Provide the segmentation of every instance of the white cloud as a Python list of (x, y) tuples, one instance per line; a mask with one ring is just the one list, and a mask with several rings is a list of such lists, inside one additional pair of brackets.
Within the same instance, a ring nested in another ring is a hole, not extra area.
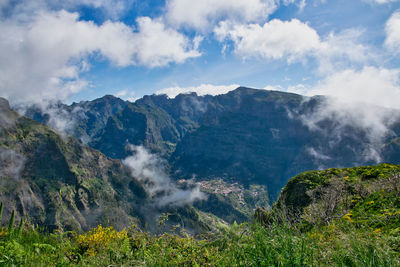
[(126, 12), (130, 7), (135, 0), (55, 0), (57, 1), (51, 0), (47, 0), (48, 4), (55, 6), (69, 9), (73, 9), (80, 6), (90, 6), (95, 8), (100, 9), (109, 17), (113, 19), (117, 19), (120, 16), (126, 13)]
[(169, 96), (170, 98), (174, 98), (178, 95), (187, 93), (194, 92), (201, 96), (202, 95), (215, 95), (224, 94), (230, 91), (234, 90), (240, 86), (236, 84), (228, 85), (218, 85), (206, 84), (202, 84), (198, 86), (185, 87), (181, 87), (177, 86), (173, 87), (165, 88), (157, 91), (156, 94), (165, 94)]
[(174, 26), (192, 28), (199, 30), (207, 30), (220, 20), (227, 20), (246, 23), (249, 22), (265, 21), (271, 13), (275, 11), (277, 7), (277, 1), (273, 0), (203, 0), (199, 1), (183, 0), (168, 0), (166, 6), (166, 19)]
[(362, 70), (358, 71), (351, 69), (341, 71), (328, 76), (325, 80), (321, 81), (318, 85), (308, 92), (308, 95), (328, 95), (336, 97), (342, 101), (349, 102), (357, 101), (390, 108), (398, 108), (400, 101), (400, 69), (388, 69), (372, 67), (364, 67)]
[(55, 12), (49, 12), (41, 11), (30, 20), (22, 22), (18, 19), (7, 19), (0, 22), (0, 94), (14, 102), (32, 101), (39, 102), (45, 99), (59, 99), (63, 100), (70, 95), (77, 92), (86, 86), (87, 82), (79, 77), (80, 73), (88, 69), (88, 55), (100, 55), (112, 62), (115, 66), (124, 67), (130, 65), (141, 65), (149, 67), (164, 66), (174, 62), (181, 63), (190, 58), (197, 57), (201, 54), (197, 50), (198, 41), (192, 42), (183, 35), (174, 30), (165, 27), (161, 21), (143, 17), (137, 19), (138, 27), (136, 31), (131, 27), (123, 23), (107, 21), (100, 26), (88, 21), (80, 21), (77, 13), (70, 13), (65, 11)]
[(290, 60), (302, 57), (317, 49), (320, 44), (319, 36), (314, 29), (296, 19), (289, 21), (283, 21), (275, 19), (266, 23), (262, 26), (258, 24), (233, 24), (225, 21), (220, 23), (214, 30), (216, 36), (221, 42), (225, 39), (232, 40), (235, 46), (235, 53), (245, 58), (250, 57), (262, 57), (268, 59), (279, 59), (287, 56)]
[(312, 147), (306, 147), (306, 151), (317, 160), (321, 160), (323, 161), (332, 159), (330, 158), (332, 157), (323, 154), (323, 153), (319, 151)]
[(389, 19), (386, 24), (385, 30), (386, 34), (385, 46), (395, 53), (400, 53), (400, 11), (395, 11)]
[(349, 63), (364, 63), (373, 58), (369, 52), (369, 48), (361, 44), (358, 40), (362, 34), (362, 31), (354, 29), (345, 30), (337, 34), (331, 33), (326, 37), (322, 39), (316, 31), (306, 23), (293, 19), (289, 21), (283, 21), (276, 19), (267, 22), (263, 25), (255, 24), (237, 24), (223, 21), (214, 29), (214, 33), (219, 41), (232, 41), (234, 46), (234, 52), (238, 55), (244, 58), (260, 58), (270, 60), (286, 59), (290, 63), (294, 61), (303, 61), (310, 57), (317, 59), (319, 66), (319, 72), (325, 73)]
[(304, 9), (307, 3), (306, 4), (306, 0), (283, 0), (283, 4), (286, 6), (293, 4), (296, 4), (298, 6), (299, 10), (299, 12), (302, 12)]
[(376, 61), (376, 54), (371, 52), (371, 49), (363, 44), (359, 40), (364, 32), (356, 29), (347, 29), (336, 34), (330, 33), (321, 43), (313, 56), (319, 61), (319, 72), (325, 74), (348, 68), (353, 64), (359, 63), (364, 64), (368, 62)]
[(125, 96), (129, 93), (128, 92), (127, 90), (120, 90), (122, 91), (118, 91), (115, 95), (115, 96), (120, 98)]
[(36, 1), (28, 0), (11, 1), (9, 0), (0, 0), (0, 18), (6, 16), (16, 16), (20, 18), (25, 19), (33, 15), (39, 11), (49, 10), (56, 11), (64, 10), (71, 11), (75, 11), (84, 6), (97, 9), (96, 12), (100, 11), (103, 16), (107, 19), (116, 19), (127, 12), (132, 5), (134, 0), (34, 0)]
[(139, 181), (140, 181), (146, 191), (155, 203), (156, 205), (160, 207), (168, 205), (179, 206), (192, 203), (195, 201), (205, 199), (206, 195), (200, 191), (199, 185), (197, 185), (190, 189), (179, 189), (167, 174), (165, 168), (165, 162), (155, 154), (152, 154), (142, 146), (131, 146), (131, 149), (134, 154), (121, 161), (122, 163), (129, 168), (133, 177)]
[(134, 54), (138, 63), (152, 67), (163, 66), (173, 62), (181, 63), (190, 58), (197, 57), (201, 55), (197, 50), (199, 43), (199, 39), (195, 37), (193, 43), (182, 34), (172, 29), (165, 27), (161, 20), (153, 20), (147, 17), (142, 17), (138, 19), (139, 32), (135, 37), (133, 41), (136, 44)]
[(368, 1), (380, 4), (386, 4), (390, 3), (399, 2), (400, 0), (368, 0)]
[(15, 179), (15, 180), (19, 179), (22, 171), (24, 167), (25, 159), (24, 155), (21, 154), (16, 151), (10, 149), (10, 150), (0, 147), (0, 177), (1, 179), (0, 184), (3, 185), (3, 183), (7, 181), (6, 179)]
[(126, 89), (122, 90), (121, 90), (116, 93), (115, 96), (120, 98), (123, 99), (127, 100), (131, 102), (135, 102), (137, 99), (134, 92)]

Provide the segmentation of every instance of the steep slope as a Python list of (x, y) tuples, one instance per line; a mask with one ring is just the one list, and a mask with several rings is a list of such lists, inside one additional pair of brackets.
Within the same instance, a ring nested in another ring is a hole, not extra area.
[(50, 228), (79, 229), (87, 229), (99, 223), (104, 222), (117, 226), (129, 224), (129, 221), (139, 215), (138, 206), (146, 202), (146, 194), (141, 185), (131, 177), (118, 160), (111, 160), (99, 152), (90, 148), (82, 146), (73, 138), (62, 138), (49, 128), (27, 118), (20, 116), (10, 109), (6, 100), (1, 99), (0, 117), (2, 122), (0, 126), (0, 139), (1, 175), (0, 198), (5, 204), (5, 214), (15, 210), (18, 218), (28, 216), (34, 224), (45, 225)]

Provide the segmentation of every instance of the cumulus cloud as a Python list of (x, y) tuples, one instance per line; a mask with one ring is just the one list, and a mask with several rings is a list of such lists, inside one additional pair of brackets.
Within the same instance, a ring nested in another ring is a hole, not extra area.
[(179, 206), (192, 203), (197, 200), (201, 200), (206, 198), (205, 194), (201, 192), (198, 185), (196, 185), (190, 189), (179, 189), (176, 184), (172, 182), (170, 177), (167, 174), (165, 168), (165, 162), (156, 155), (149, 152), (142, 146), (131, 146), (131, 148), (133, 155), (128, 157), (121, 162), (130, 169), (132, 176), (140, 181), (149, 195), (153, 200), (157, 206), (161, 207), (169, 205), (174, 206)]
[(386, 24), (385, 31), (386, 33), (385, 46), (389, 49), (395, 53), (399, 54), (400, 52), (400, 12), (399, 10), (392, 14), (392, 15), (389, 19)]
[(131, 65), (141, 65), (149, 67), (155, 67), (164, 66), (174, 62), (181, 63), (190, 58), (201, 56), (197, 49), (198, 42), (193, 42), (183, 35), (172, 29), (166, 27), (160, 20), (143, 17), (137, 18), (137, 30), (123, 23), (107, 21), (101, 25), (97, 25), (89, 21), (81, 21), (78, 14), (65, 11), (53, 12), (42, 11), (26, 22), (22, 22), (16, 19), (7, 19), (0, 22), (0, 95), (10, 99), (14, 102), (32, 101), (36, 102), (45, 99), (64, 99), (86, 87), (89, 83), (78, 76), (90, 67), (89, 56), (104, 58), (108, 60), (118, 67), (123, 67)]
[(256, 24), (234, 24), (224, 21), (220, 23), (214, 30), (216, 37), (221, 41), (227, 39), (232, 40), (235, 46), (235, 53), (243, 57), (262, 57), (268, 59), (279, 59), (285, 57), (292, 59), (304, 56), (318, 48), (320, 41), (317, 32), (306, 24), (296, 19), (289, 21), (283, 21), (274, 19), (262, 25)]
[(201, 96), (206, 95), (215, 95), (224, 94), (230, 91), (234, 90), (240, 86), (236, 84), (228, 85), (218, 85), (206, 84), (202, 84), (198, 86), (184, 87), (180, 87), (178, 86), (165, 88), (157, 91), (156, 94), (165, 94), (169, 96), (167, 97), (174, 98), (178, 95), (182, 94), (194, 92)]
[(133, 55), (136, 59), (137, 63), (152, 67), (163, 66), (173, 62), (182, 63), (189, 58), (197, 57), (201, 55), (198, 51), (199, 38), (195, 38), (192, 42), (182, 34), (172, 29), (165, 27), (161, 20), (153, 20), (148, 17), (142, 17), (138, 19), (139, 34), (134, 38), (135, 49)]
[(371, 57), (369, 53), (369, 49), (357, 41), (362, 33), (360, 30), (351, 29), (343, 31), (337, 34), (331, 33), (326, 38), (321, 38), (317, 32), (307, 24), (296, 19), (285, 21), (274, 19), (267, 22), (263, 25), (255, 24), (238, 24), (225, 21), (221, 22), (214, 30), (215, 35), (219, 41), (231, 41), (234, 46), (234, 52), (238, 55), (244, 58), (261, 58), (269, 60), (287, 59), (289, 63), (296, 61), (303, 61), (310, 57), (317, 59), (319, 63), (319, 69), (321, 73), (331, 71), (335, 66), (354, 62), (361, 63), (368, 61)]
[(166, 14), (165, 16), (168, 22), (178, 27), (186, 27), (204, 31), (211, 28), (216, 23), (221, 20), (227, 20), (245, 23), (252, 22), (265, 21), (271, 13), (275, 11), (277, 7), (277, 2), (274, 0), (204, 0), (200, 1), (182, 0), (168, 0), (166, 6)]

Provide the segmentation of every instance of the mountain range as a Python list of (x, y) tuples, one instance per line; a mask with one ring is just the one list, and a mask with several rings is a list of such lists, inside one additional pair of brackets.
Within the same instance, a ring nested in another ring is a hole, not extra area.
[[(307, 97), (296, 94), (276, 91), (260, 90), (240, 87), (226, 94), (214, 96), (209, 95), (199, 96), (195, 93), (181, 94), (171, 99), (166, 95), (156, 95), (146, 96), (132, 103), (110, 96), (90, 101), (75, 103), (69, 106), (63, 105), (57, 108), (74, 120), (70, 131), (74, 136), (111, 158), (123, 159), (131, 154), (129, 145), (141, 145), (167, 160), (170, 174), (175, 179), (190, 179), (195, 176), (198, 181), (220, 178), (227, 182), (238, 182), (246, 187), (252, 184), (266, 185), (272, 198), (276, 198), (280, 190), (291, 177), (303, 171), (334, 167), (348, 167), (373, 164), (384, 162), (399, 163), (400, 159), (400, 111), (387, 109), (365, 104), (364, 108), (376, 113), (390, 113), (381, 123), (388, 129), (380, 136), (373, 136), (375, 125), (365, 127), (357, 122), (368, 118), (351, 118), (356, 121), (343, 122), (349, 116), (332, 113), (317, 117), (329, 108), (331, 99), (323, 96)], [(31, 112), (26, 115), (48, 125), (52, 114), (44, 112)]]
[[(1, 175), (0, 200), (5, 203), (5, 214), (15, 210), (18, 218), (27, 216), (35, 223), (50, 228), (77, 229), (86, 230), (100, 223), (122, 228), (133, 221), (152, 232), (163, 231), (179, 226), (197, 233), (208, 231), (218, 222), (242, 222), (248, 220), (257, 206), (269, 206), (270, 200), (274, 200), (290, 178), (304, 171), (324, 168), (360, 166), (383, 162), (400, 163), (400, 111), (370, 105), (365, 107), (377, 114), (386, 114), (380, 122), (386, 129), (379, 134), (372, 128), (350, 120), (339, 113), (326, 113), (332, 100), (326, 96), (305, 97), (297, 94), (240, 87), (226, 94), (200, 96), (195, 93), (181, 94), (173, 98), (163, 95), (145, 96), (133, 103), (108, 95), (98, 99), (70, 104), (54, 103), (48, 106), (15, 107), (23, 116), (12, 110), (5, 99), (0, 99), (0, 153)], [(160, 226), (157, 219), (168, 216), (168, 224)]]

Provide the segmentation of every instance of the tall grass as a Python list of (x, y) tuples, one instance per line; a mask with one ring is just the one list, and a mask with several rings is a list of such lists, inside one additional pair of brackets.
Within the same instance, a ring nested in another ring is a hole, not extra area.
[(357, 228), (346, 224), (331, 225), (303, 233), (285, 224), (273, 224), (267, 227), (255, 223), (220, 227), (220, 233), (208, 235), (198, 239), (184, 233), (167, 233), (156, 236), (140, 231), (137, 227), (132, 227), (122, 234), (110, 228), (96, 228), (92, 233), (100, 234), (107, 229), (110, 239), (106, 236), (97, 239), (105, 244), (97, 247), (95, 253), (84, 248), (82, 242), (87, 234), (79, 235), (71, 232), (50, 234), (41, 233), (40, 229), (25, 227), (22, 235), (9, 239), (3, 237), (0, 241), (0, 266), (7, 266), (156, 266), (400, 266), (400, 259), (398, 251), (393, 250), (387, 236)]

